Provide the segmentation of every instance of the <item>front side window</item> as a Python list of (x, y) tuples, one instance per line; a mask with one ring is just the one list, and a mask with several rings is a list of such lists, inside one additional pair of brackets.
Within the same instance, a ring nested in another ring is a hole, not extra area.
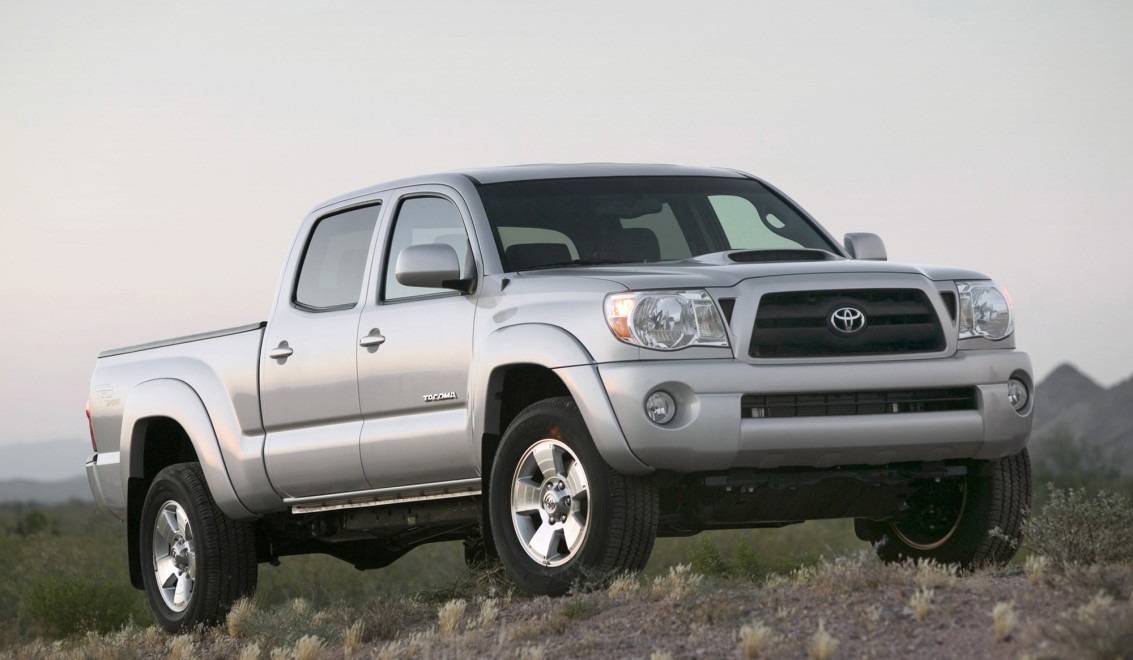
[(299, 307), (313, 311), (323, 311), (353, 307), (359, 300), (365, 272), (365, 268), (379, 211), (379, 206), (368, 206), (343, 212), (320, 219), (313, 229), (301, 263), (293, 300)]
[(396, 280), (395, 271), (398, 256), (403, 249), (412, 245), (435, 244), (446, 244), (451, 246), (457, 254), (462, 274), (468, 273), (471, 251), (466, 229), (459, 211), (454, 203), (442, 197), (412, 197), (401, 202), (395, 221), (387, 255), (384, 279), (383, 299), (387, 301), (445, 293), (454, 293), (449, 289), (405, 286)]
[(840, 254), (839, 248), (787, 201), (757, 181), (732, 177), (614, 177), (532, 180), (479, 185), (479, 191), (506, 271), (594, 264), (626, 264), (681, 260), (721, 251), (808, 248)]

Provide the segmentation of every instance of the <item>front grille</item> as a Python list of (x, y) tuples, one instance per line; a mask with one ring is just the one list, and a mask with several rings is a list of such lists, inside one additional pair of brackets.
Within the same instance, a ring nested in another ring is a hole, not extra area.
[(973, 387), (912, 390), (761, 395), (753, 394), (744, 395), (741, 400), (741, 417), (747, 419), (852, 415), (867, 415), (971, 410), (977, 409), (976, 395)]
[[(749, 356), (760, 358), (782, 358), (900, 353), (935, 352), (945, 349), (945, 339), (940, 322), (926, 294), (918, 289), (863, 289), (847, 290), (799, 291), (765, 294), (760, 301), (749, 349)], [(835, 311), (847, 307), (857, 309), (865, 316), (865, 329), (850, 336), (837, 333), (831, 323), (831, 316)]]

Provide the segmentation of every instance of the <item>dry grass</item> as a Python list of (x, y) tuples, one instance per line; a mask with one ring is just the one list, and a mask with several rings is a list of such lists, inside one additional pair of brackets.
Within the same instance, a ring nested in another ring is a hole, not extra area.
[(631, 599), (636, 597), (641, 592), (641, 581), (639, 575), (627, 573), (618, 576), (611, 582), (607, 589), (607, 594), (610, 599), (618, 599), (622, 598)]
[[(813, 657), (1033, 657), (1100, 658), (1128, 657), (1133, 644), (1133, 564), (1067, 564), (1036, 553), (1008, 569), (967, 572), (931, 561), (884, 564), (864, 546), (861, 552), (845, 552), (790, 571), (753, 580), (736, 572), (734, 553), (725, 572), (704, 577), (690, 564), (677, 564), (655, 573), (619, 575), (598, 592), (576, 591), (564, 598), (512, 598), (495, 571), (480, 571), (446, 589), (410, 596), (370, 596), (367, 602), (337, 605), (299, 598), (268, 606), (262, 600), (237, 602), (224, 626), (171, 637), (156, 628), (129, 624), (119, 630), (0, 647), (0, 658), (117, 660), (135, 657), (277, 659), (352, 657), (398, 658), (465, 657), (538, 658), (568, 647), (576, 657)], [(707, 570), (723, 566), (705, 543), (700, 561)]]
[(1018, 617), (1015, 611), (1014, 601), (1008, 601), (1006, 602), (998, 602), (993, 609), (992, 615), (993, 619), (993, 636), (996, 642), (1001, 642), (1009, 640), (1018, 623)]
[(654, 579), (651, 588), (651, 595), (655, 598), (662, 598), (674, 601), (678, 601), (691, 594), (700, 586), (703, 580), (703, 575), (692, 573), (690, 565), (680, 564), (671, 568), (668, 574)]
[(359, 653), (365, 642), (365, 632), (366, 628), (365, 623), (361, 620), (356, 620), (347, 628), (343, 637), (343, 647), (344, 657), (348, 659)]
[(449, 601), (442, 605), (438, 612), (438, 623), (441, 634), (447, 636), (453, 636), (458, 632), (460, 625), (465, 613), (467, 604), (465, 600), (461, 599), (455, 599)]
[(1044, 626), (1046, 635), (1060, 646), (1066, 657), (1082, 658), (1086, 660), (1109, 660), (1115, 658), (1128, 658), (1133, 647), (1133, 601), (1115, 605), (1113, 597), (1099, 592), (1086, 604), (1064, 613), (1057, 622)]
[(256, 614), (256, 607), (253, 601), (248, 598), (240, 598), (232, 607), (227, 617), (226, 626), (228, 633), (231, 637), (238, 638), (246, 636), (249, 632), (249, 624)]
[(751, 659), (760, 657), (766, 653), (773, 638), (772, 629), (760, 621), (744, 626), (739, 631), (741, 650), (745, 659)]
[(909, 605), (913, 612), (915, 620), (919, 622), (923, 621), (931, 610), (934, 593), (933, 589), (921, 587), (911, 596)]
[(950, 588), (955, 586), (958, 576), (959, 567), (954, 564), (942, 564), (932, 559), (909, 562), (897, 565), (896, 570), (900, 572), (914, 571), (913, 579), (915, 583), (923, 589)]
[(478, 617), (470, 626), (474, 625), (479, 628), (486, 629), (494, 628), (498, 619), (499, 611), (496, 599), (492, 598), (487, 598), (481, 604), (480, 611)]
[(191, 634), (183, 634), (172, 637), (169, 642), (169, 660), (192, 660), (196, 654), (196, 642)]
[(318, 660), (321, 651), (323, 647), (323, 640), (317, 636), (311, 635), (307, 635), (300, 638), (296, 643), (293, 653), (295, 660)]
[(1036, 554), (1032, 554), (1027, 557), (1024, 563), (1024, 572), (1029, 581), (1032, 585), (1037, 585), (1044, 581), (1049, 573), (1051, 561), (1048, 557)]
[(839, 645), (839, 640), (832, 636), (825, 628), (825, 621), (820, 618), (817, 630), (811, 639), (809, 650), (809, 658), (812, 660), (831, 660)]

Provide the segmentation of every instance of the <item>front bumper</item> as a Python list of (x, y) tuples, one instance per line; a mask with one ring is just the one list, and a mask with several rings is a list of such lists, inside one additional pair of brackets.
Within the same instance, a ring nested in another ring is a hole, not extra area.
[[(1018, 452), (1026, 443), (1031, 432), (1034, 392), (1029, 355), (1011, 349), (959, 351), (947, 358), (900, 361), (754, 365), (734, 360), (665, 360), (599, 364), (600, 375), (632, 454), (656, 470), (695, 472), (737, 468), (828, 467), (969, 459), (995, 459)], [(974, 386), (976, 405), (974, 410), (752, 419), (741, 418), (741, 398), (746, 394), (772, 395), (823, 392), (861, 392)], [(646, 417), (643, 404), (648, 395), (659, 389), (669, 392), (677, 402), (677, 415), (668, 425), (657, 425)], [(1032, 397), (1023, 410), (1017, 413), (1007, 400), (1007, 381), (1014, 377), (1026, 382)]]

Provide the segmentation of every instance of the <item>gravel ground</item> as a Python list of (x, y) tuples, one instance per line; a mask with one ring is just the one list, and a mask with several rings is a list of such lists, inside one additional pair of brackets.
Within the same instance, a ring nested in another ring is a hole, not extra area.
[[(40, 642), (0, 651), (0, 658), (259, 658), (312, 660), (316, 658), (656, 658), (1108, 658), (1133, 657), (1133, 565), (1058, 570), (1038, 564), (960, 576), (942, 566), (884, 565), (863, 556), (812, 565), (787, 577), (775, 576), (756, 582), (731, 578), (707, 578), (678, 570), (658, 579), (622, 578), (608, 588), (559, 598), (485, 597), (492, 585), (481, 584), (464, 590), (462, 599), (386, 601), (373, 607), (320, 612), (300, 601), (268, 612), (249, 608), (241, 623), (170, 638), (151, 626), (61, 642)], [(368, 628), (347, 632), (352, 621), (366, 620)]]

